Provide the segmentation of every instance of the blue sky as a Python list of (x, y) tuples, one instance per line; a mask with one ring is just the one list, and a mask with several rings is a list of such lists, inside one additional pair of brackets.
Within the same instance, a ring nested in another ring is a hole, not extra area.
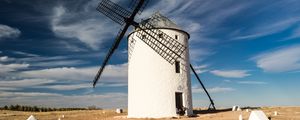
[[(91, 105), (106, 108), (127, 107), (127, 41), (124, 37), (119, 48), (113, 56), (104, 72), (103, 77), (98, 83), (96, 88), (92, 88), (92, 81), (107, 51), (120, 27), (95, 10), (100, 0), (51, 0), (47, 1), (33, 0), (20, 1), (16, 0), (0, 0), (0, 106), (11, 104), (36, 105), (55, 107), (85, 107)], [(176, 23), (184, 30), (190, 33), (190, 49), (191, 61), (214, 100), (217, 107), (229, 107), (233, 105), (250, 106), (299, 106), (300, 96), (299, 92), (300, 76), (300, 2), (296, 0), (251, 0), (191, 0), (187, 1), (179, 0), (152, 0), (140, 16), (136, 17), (137, 21), (147, 18), (154, 12), (159, 11)], [(209, 101), (194, 77), (192, 76), (193, 106), (209, 106)], [(129, 1), (113, 0), (124, 7), (128, 7)]]

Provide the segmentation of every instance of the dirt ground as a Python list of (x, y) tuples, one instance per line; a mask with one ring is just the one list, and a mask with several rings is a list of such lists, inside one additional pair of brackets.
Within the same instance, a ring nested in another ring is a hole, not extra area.
[[(152, 119), (130, 119), (126, 118), (126, 110), (125, 112), (121, 114), (117, 114), (114, 110), (92, 110), (72, 111), (68, 111), (46, 112), (27, 112), (13, 111), (1, 110), (0, 113), (0, 120), (26, 120), (30, 115), (34, 115), (38, 120), (58, 120), (59, 118), (62, 120), (168, 120), (172, 119), (185, 120), (238, 120), (238, 117), (241, 113), (244, 119), (244, 120), (248, 120), (250, 113), (251, 112), (247, 112), (244, 108), (242, 111), (230, 111), (230, 109), (220, 109), (220, 110), (213, 112), (208, 112), (204, 110), (197, 110), (193, 111), (198, 115), (195, 117), (180, 117), (174, 118)], [(271, 120), (300, 120), (300, 107), (261, 107), (263, 108), (259, 108), (264, 111), (268, 117), (271, 117)], [(274, 117), (274, 111), (278, 111), (278, 115)], [(62, 117), (64, 114), (64, 118)]]

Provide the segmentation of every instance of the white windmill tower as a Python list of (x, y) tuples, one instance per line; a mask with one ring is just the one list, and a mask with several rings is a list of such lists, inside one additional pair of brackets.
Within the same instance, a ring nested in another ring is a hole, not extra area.
[(108, 0), (102, 0), (97, 8), (101, 12), (117, 23), (123, 26), (104, 60), (94, 80), (93, 84), (94, 88), (110, 58), (119, 45), (129, 26), (134, 26), (135, 30), (128, 36), (128, 62), (128, 117), (139, 118), (152, 118), (171, 117), (179, 115), (186, 115), (188, 116), (193, 114), (192, 105), (192, 100), (190, 74), (190, 67), (208, 96), (212, 106), (215, 110), (214, 104), (205, 88), (189, 61), (189, 54), (188, 45), (189, 34), (181, 29), (174, 23), (167, 18), (157, 13), (153, 15), (148, 19), (138, 23), (134, 21), (135, 15), (143, 9), (145, 0), (135, 0), (136, 2), (132, 5), (136, 8), (131, 12)]
[[(160, 51), (162, 50), (151, 46), (151, 39), (147, 40), (147, 38), (139, 37), (139, 29), (137, 29), (131, 33), (128, 38), (128, 56), (128, 94), (128, 117), (151, 117), (155, 118), (160, 117), (172, 117), (181, 114), (192, 115), (192, 100), (190, 76), (189, 61), (189, 52), (186, 48), (181, 55), (183, 57), (173, 61), (167, 61), (166, 56), (162, 56), (155, 51)], [(177, 44), (177, 42), (188, 48), (188, 44), (189, 34), (181, 29), (171, 21), (157, 12), (148, 19), (141, 22), (142, 25), (147, 24), (153, 25), (154, 29), (158, 29), (171, 37), (177, 41), (169, 44)]]

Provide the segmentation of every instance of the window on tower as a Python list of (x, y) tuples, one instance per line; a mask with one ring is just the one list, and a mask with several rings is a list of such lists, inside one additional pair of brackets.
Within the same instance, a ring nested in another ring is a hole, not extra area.
[(180, 73), (180, 62), (179, 61), (175, 61), (175, 69), (176, 73)]
[(161, 38), (162, 38), (163, 34), (158, 34), (158, 37)]
[(175, 35), (175, 39), (178, 39), (178, 35)]

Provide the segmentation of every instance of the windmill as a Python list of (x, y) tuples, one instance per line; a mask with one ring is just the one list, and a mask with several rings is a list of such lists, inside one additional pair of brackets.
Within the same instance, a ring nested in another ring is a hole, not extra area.
[(128, 41), (128, 97), (128, 117), (171, 117), (177, 115), (193, 115), (192, 109), (191, 88), (189, 67), (190, 67), (209, 98), (211, 103), (208, 109), (215, 109), (214, 103), (194, 69), (189, 62), (188, 43), (189, 34), (178, 27), (171, 21), (157, 12), (148, 19), (138, 23), (133, 20), (137, 13), (141, 13), (145, 6), (146, 6), (147, 0), (136, 0), (132, 2), (133, 10), (129, 11), (109, 0), (102, 0), (97, 8), (98, 12), (99, 11), (117, 23), (124, 27), (120, 30), (113, 44), (105, 58), (93, 82), (94, 87), (99, 79), (107, 63), (111, 56), (117, 48), (120, 42), (130, 25), (135, 27), (134, 31), (128, 35)]

